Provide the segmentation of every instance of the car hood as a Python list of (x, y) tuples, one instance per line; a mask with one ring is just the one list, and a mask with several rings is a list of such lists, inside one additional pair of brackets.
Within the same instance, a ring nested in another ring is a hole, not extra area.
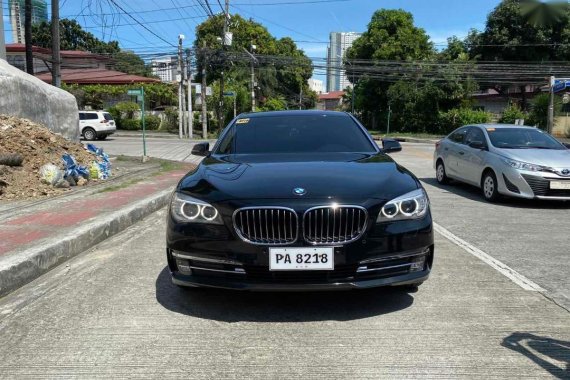
[(566, 149), (562, 150), (542, 149), (498, 149), (499, 154), (504, 157), (519, 161), (560, 169), (566, 168), (570, 169), (570, 150)]
[[(206, 158), (195, 171), (184, 177), (179, 184), (179, 190), (198, 198), (210, 202), (218, 202), (237, 199), (320, 199), (339, 200), (378, 199), (389, 200), (416, 189), (420, 186), (416, 178), (404, 168), (398, 165), (388, 156), (382, 153), (374, 154), (282, 155), (252, 155), (213, 157)], [(294, 188), (305, 188), (306, 194), (302, 196), (294, 195)]]

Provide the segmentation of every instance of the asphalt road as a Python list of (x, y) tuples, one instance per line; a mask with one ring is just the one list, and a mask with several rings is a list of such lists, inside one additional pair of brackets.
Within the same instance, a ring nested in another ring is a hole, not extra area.
[[(240, 293), (211, 290), (184, 290), (172, 285), (166, 268), (164, 246), (164, 210), (77, 257), (0, 301), (0, 378), (136, 378), (265, 379), (298, 378), (357, 379), (450, 378), (511, 379), (570, 378), (570, 316), (567, 307), (567, 264), (556, 256), (563, 256), (564, 232), (568, 230), (568, 205), (513, 201), (491, 206), (480, 199), (477, 191), (464, 186), (437, 187), (429, 182), (433, 174), (429, 157), (432, 148), (427, 145), (408, 145), (394, 157), (424, 180), (430, 196), (436, 224), (543, 287), (547, 292), (525, 290), (511, 279), (503, 266), (498, 270), (442, 235), (436, 234), (436, 258), (433, 276), (415, 294), (395, 289), (332, 293)], [(560, 237), (537, 239), (545, 235)]]

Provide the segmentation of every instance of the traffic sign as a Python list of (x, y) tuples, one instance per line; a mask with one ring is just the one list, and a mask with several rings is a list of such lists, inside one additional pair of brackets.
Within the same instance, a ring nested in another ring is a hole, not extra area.
[(223, 95), (228, 97), (232, 97), (236, 95), (235, 92), (231, 91), (226, 91), (228, 92), (224, 92)]
[(128, 90), (127, 93), (128, 95), (133, 96), (139, 96), (143, 95), (143, 94), (141, 89), (135, 89), (133, 90)]

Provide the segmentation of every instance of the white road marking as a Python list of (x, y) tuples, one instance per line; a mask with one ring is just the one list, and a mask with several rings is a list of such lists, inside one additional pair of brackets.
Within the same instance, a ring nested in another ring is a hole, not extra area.
[(472, 245), (458, 237), (443, 227), (436, 223), (434, 223), (434, 229), (443, 236), (458, 246), (490, 266), (508, 278), (513, 282), (525, 290), (537, 292), (546, 292), (546, 290), (508, 266)]

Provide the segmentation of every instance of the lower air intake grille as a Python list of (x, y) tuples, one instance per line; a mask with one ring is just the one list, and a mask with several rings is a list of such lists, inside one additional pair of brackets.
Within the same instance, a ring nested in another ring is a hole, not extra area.
[[(522, 174), (523, 178), (524, 178), (531, 188), (535, 196), (558, 197), (570, 197), (570, 190), (560, 189), (550, 189), (550, 184), (551, 180), (536, 176)], [(551, 179), (556, 180), (558, 179)]]
[(242, 240), (257, 244), (284, 245), (293, 243), (297, 240), (298, 232), (298, 224), (297, 215), (294, 210), (286, 208), (272, 207), (268, 208), (245, 208), (236, 211), (233, 218), (234, 224), (236, 231)]

